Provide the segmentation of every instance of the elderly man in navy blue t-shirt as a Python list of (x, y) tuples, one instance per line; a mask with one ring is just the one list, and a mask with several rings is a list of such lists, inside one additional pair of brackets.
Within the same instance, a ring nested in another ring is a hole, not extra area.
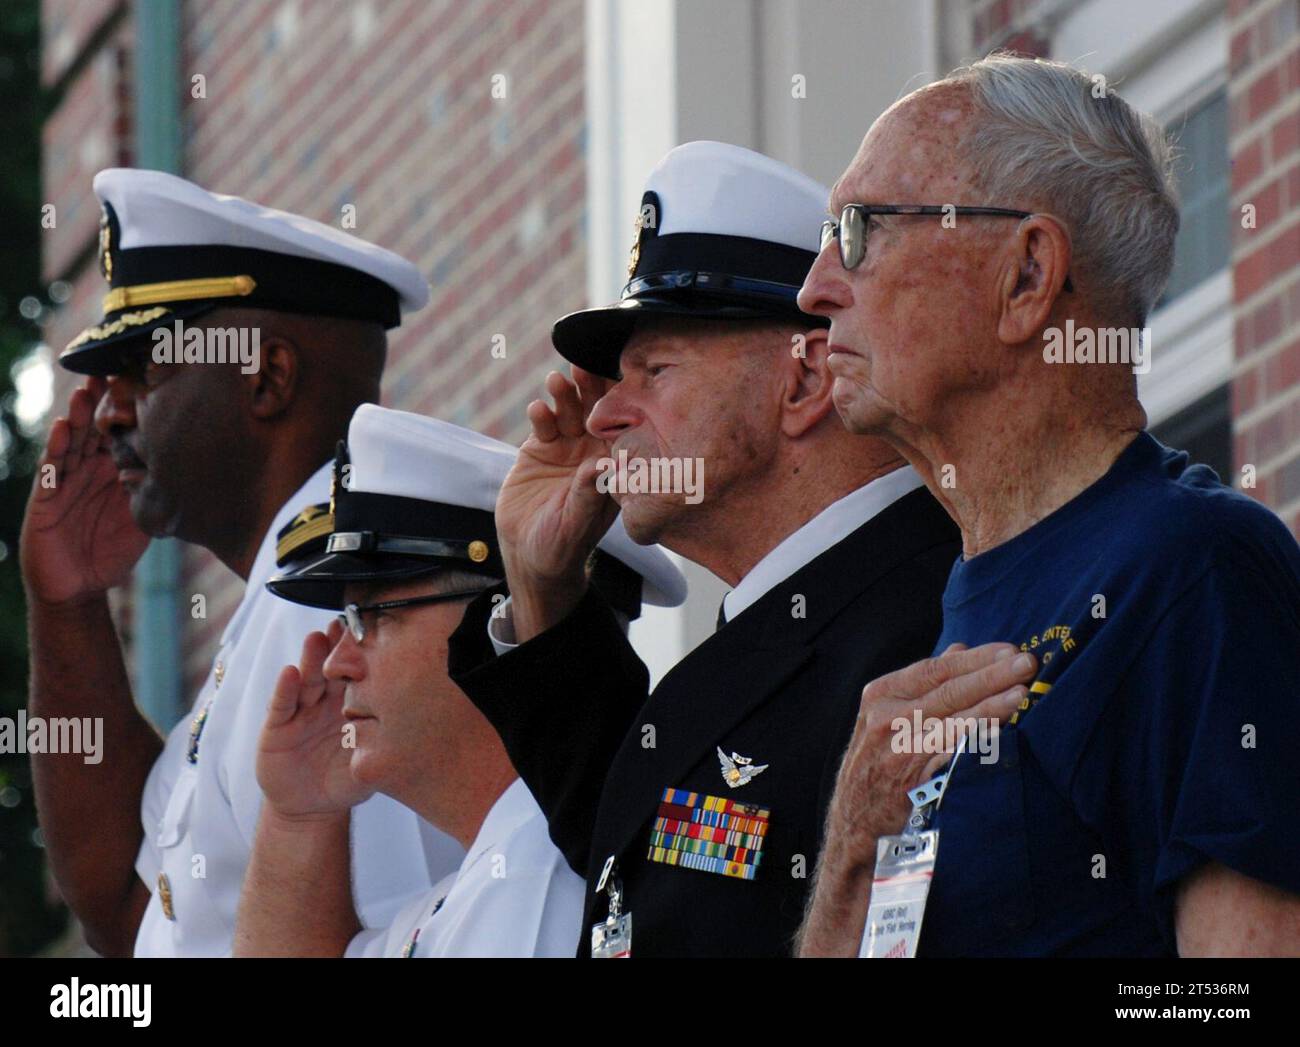
[[(871, 683), (838, 782), (800, 951), (807, 955), (891, 952), (924, 955), (1225, 955), (1300, 954), (1300, 603), (1300, 548), (1276, 516), (1148, 435), (1134, 375), (1150, 367), (1149, 348), (1138, 336), (1169, 274), (1179, 220), (1168, 145), (1158, 125), (1082, 74), (1054, 63), (994, 55), (904, 98), (877, 121), (832, 193), (821, 253), (800, 294), (804, 311), (829, 316), (836, 407), (851, 430), (883, 436), (907, 457), (963, 530), (964, 554), (949, 577), (937, 657)], [(1032, 675), (1029, 691), (992, 746), (924, 759), (895, 753), (908, 700), (932, 713), (936, 689), (971, 694), (1007, 686), (988, 674), (1021, 658)], [(920, 819), (901, 839), (938, 832), (927, 863), (900, 867), (880, 840), (902, 832), (911, 812)], [(925, 798), (904, 792), (946, 765), (949, 773)], [(897, 923), (912, 931), (912, 942), (884, 940)], [(905, 899), (880, 913), (873, 896)]]

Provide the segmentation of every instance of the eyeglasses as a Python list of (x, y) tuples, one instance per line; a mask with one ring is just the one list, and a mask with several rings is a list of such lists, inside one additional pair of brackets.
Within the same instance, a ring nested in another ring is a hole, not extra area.
[(478, 596), (484, 589), (454, 592), (386, 601), (362, 606), (354, 603), (346, 605), (338, 619), (348, 630), (359, 645), (364, 639), (366, 632), (363, 615), (374, 612), (418, 605), (426, 605), (472, 598)]
[(842, 265), (847, 270), (854, 270), (865, 258), (870, 227), (868, 217), (874, 215), (957, 215), (1014, 217), (1022, 219), (1031, 217), (1033, 213), (1002, 208), (946, 205), (880, 205), (851, 203), (843, 208), (839, 224), (829, 219), (822, 223), (820, 245), (823, 251), (832, 240), (838, 240)]

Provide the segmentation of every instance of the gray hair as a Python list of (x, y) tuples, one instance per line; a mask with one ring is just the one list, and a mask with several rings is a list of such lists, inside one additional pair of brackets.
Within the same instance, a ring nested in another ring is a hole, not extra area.
[(1074, 282), (1099, 306), (1126, 314), (1142, 327), (1171, 274), (1179, 216), (1177, 190), (1172, 171), (1173, 148), (1162, 127), (1151, 117), (1132, 108), (1104, 82), (1063, 63), (996, 53), (952, 72), (941, 82), (968, 85), (976, 113), (975, 125), (962, 144), (978, 187), (990, 195), (989, 204), (1050, 211), (1065, 222), (1072, 238)]

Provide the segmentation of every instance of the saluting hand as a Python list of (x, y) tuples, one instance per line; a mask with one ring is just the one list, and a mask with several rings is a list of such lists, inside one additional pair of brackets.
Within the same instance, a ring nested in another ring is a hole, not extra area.
[(606, 443), (588, 433), (585, 420), (610, 383), (575, 366), (572, 381), (555, 371), (546, 376), (546, 389), (555, 402), (553, 407), (538, 399), (529, 404), (527, 411), (532, 428), (497, 498), (496, 525), (514, 606), (516, 633), (521, 641), (553, 624), (576, 604), (585, 590), (585, 561), (619, 512), (611, 496), (596, 491), (599, 460), (609, 454)]
[(348, 746), (343, 706), (345, 683), (325, 678), (323, 665), (342, 634), (342, 624), (332, 621), (326, 633), (314, 632), (305, 637), (299, 666), (285, 666), (277, 680), (259, 740), (256, 765), (258, 781), (268, 804), (284, 817), (312, 817), (337, 814), (369, 798), (375, 790), (356, 784), (349, 771), (353, 748)]
[(93, 421), (95, 406), (106, 391), (105, 379), (93, 377), (71, 395), (66, 416), (54, 419), (44, 452), (40, 460), (25, 513), (20, 543), (20, 559), (23, 576), (30, 598), (51, 605), (73, 605), (104, 594), (110, 588), (124, 584), (150, 541), (131, 516), (128, 491), (118, 481), (118, 469)]

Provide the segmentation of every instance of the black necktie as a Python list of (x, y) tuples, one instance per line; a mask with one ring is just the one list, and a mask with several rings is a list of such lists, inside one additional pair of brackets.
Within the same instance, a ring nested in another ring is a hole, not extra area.
[(717, 613), (715, 631), (720, 630), (727, 622), (725, 610), (725, 596), (723, 600), (720, 604)]

